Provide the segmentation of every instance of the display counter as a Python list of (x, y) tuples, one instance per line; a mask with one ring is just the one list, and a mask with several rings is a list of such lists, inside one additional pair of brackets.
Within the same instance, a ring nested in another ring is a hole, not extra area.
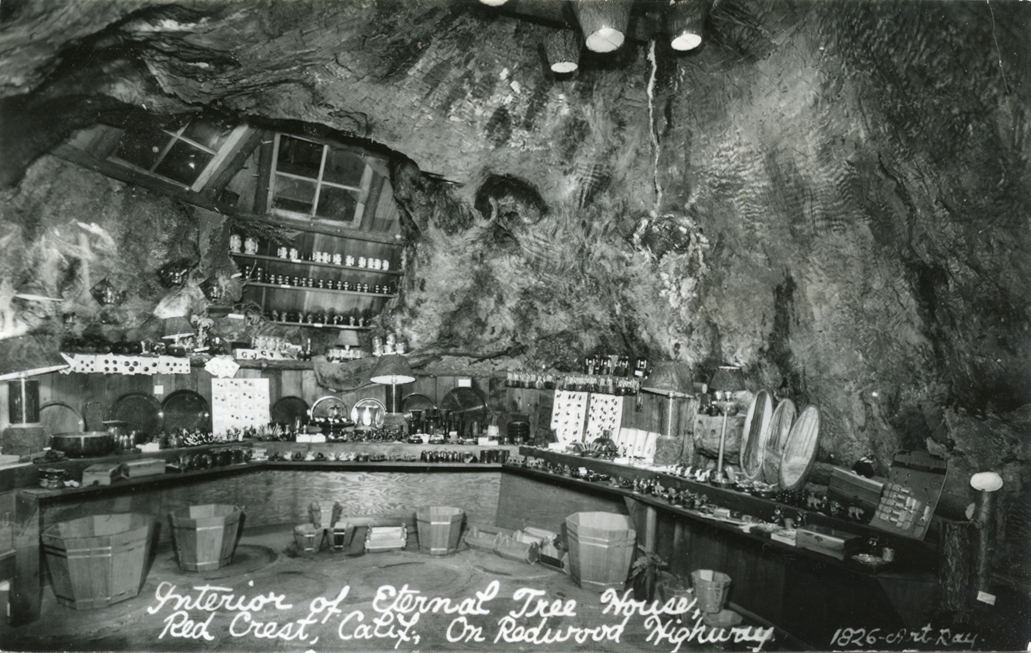
[[(428, 502), (463, 505), (472, 523), (493, 524), (496, 520), (501, 462), (479, 462), (480, 458), (497, 459), (517, 453), (517, 447), (426, 445), (389, 443), (336, 442), (313, 444), (286, 442), (242, 442), (64, 461), (42, 465), (18, 465), (0, 469), (0, 492), (14, 496), (14, 527), (9, 621), (13, 626), (38, 620), (41, 594), (46, 579), (41, 564), (40, 534), (47, 526), (74, 517), (111, 512), (138, 512), (155, 515), (163, 525), (170, 511), (193, 504), (227, 503), (245, 506), (247, 528), (306, 521), (306, 508), (312, 501), (343, 504), (345, 515), (363, 515), (412, 510)], [(144, 459), (159, 459), (165, 462), (167, 473), (116, 480), (109, 485), (50, 488), (40, 487), (41, 469), (62, 469), (70, 479), (80, 479), (87, 466), (118, 466)], [(219, 460), (233, 460), (218, 453), (233, 449), (264, 450), (269, 459), (213, 466)], [(461, 461), (423, 462), (422, 453), (457, 452)], [(158, 541), (169, 541), (169, 528), (159, 528)], [(471, 454), (476, 461), (463, 462)]]
[[(828, 647), (838, 628), (920, 629), (934, 612), (937, 555), (934, 542), (906, 541), (868, 526), (653, 470), (524, 446), (517, 464), (506, 464), (502, 477), (498, 511), (499, 526), (513, 528), (529, 526), (552, 529), (561, 528), (564, 513), (594, 509), (618, 511), (631, 516), (637, 525), (639, 546), (665, 560), (673, 574), (684, 576), (699, 568), (717, 569), (732, 576), (731, 602), (750, 616), (779, 627), (807, 645), (819, 649)], [(778, 511), (813, 525), (849, 532), (860, 538), (876, 537), (882, 543), (896, 548), (897, 558), (890, 566), (874, 569), (828, 555), (777, 541), (745, 524), (739, 515), (749, 515), (759, 520), (771, 520)], [(704, 496), (728, 517), (674, 504), (662, 497), (632, 489), (652, 485), (681, 488)], [(547, 496), (546, 506), (530, 515), (518, 508), (533, 497)], [(591, 481), (571, 475), (582, 470), (594, 473), (600, 480)], [(548, 471), (570, 469), (570, 475)]]
[[(672, 573), (683, 576), (700, 567), (721, 570), (733, 578), (730, 600), (750, 617), (785, 630), (812, 647), (825, 648), (837, 627), (918, 628), (933, 606), (935, 545), (882, 536), (882, 541), (898, 548), (898, 559), (888, 568), (873, 571), (823, 554), (774, 541), (762, 533), (741, 527), (740, 513), (766, 521), (785, 509), (809, 523), (850, 530), (860, 537), (872, 536), (876, 529), (651, 470), (531, 448), (361, 443), (259, 443), (228, 444), (58, 463), (74, 477), (89, 465), (156, 458), (181, 471), (117, 481), (108, 486), (47, 489), (38, 486), (39, 468), (31, 465), (0, 470), (0, 482), (16, 496), (15, 569), (10, 598), (10, 623), (16, 625), (37, 620), (46, 577), (41, 568), (40, 532), (52, 523), (83, 515), (133, 511), (156, 515), (162, 523), (169, 512), (187, 505), (214, 502), (245, 506), (246, 528), (305, 522), (308, 503), (342, 504), (345, 515), (376, 514), (413, 509), (431, 499), (436, 504), (462, 506), (470, 522), (516, 529), (533, 526), (561, 532), (565, 517), (575, 512), (598, 510), (631, 515), (637, 527), (639, 547), (666, 560)], [(705, 496), (728, 517), (674, 504), (662, 497), (633, 489), (638, 486), (680, 487)], [(189, 468), (196, 456), (219, 460), (220, 449), (239, 448), (264, 449), (268, 459), (197, 469)], [(540, 462), (549, 461), (558, 469), (588, 469), (608, 481), (590, 480), (549, 472)], [(422, 453), (436, 453), (458, 451), (465, 462), (425, 462)], [(509, 457), (505, 463), (480, 461), (484, 451), (495, 452), (487, 458)], [(168, 541), (167, 528), (158, 539)]]

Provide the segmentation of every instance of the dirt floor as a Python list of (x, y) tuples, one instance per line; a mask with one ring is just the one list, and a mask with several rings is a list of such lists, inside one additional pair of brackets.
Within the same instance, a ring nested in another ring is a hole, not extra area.
[(244, 531), (231, 564), (209, 572), (182, 572), (170, 545), (158, 548), (140, 595), (103, 608), (79, 611), (59, 604), (50, 586), (44, 590), (41, 620), (18, 628), (0, 625), (0, 649), (8, 651), (364, 651), (387, 650), (615, 651), (753, 650), (764, 637), (763, 650), (778, 649), (777, 634), (745, 622), (737, 627), (711, 628), (692, 607), (672, 605), (658, 615), (640, 605), (621, 602), (623, 592), (607, 596), (581, 588), (565, 573), (465, 548), (450, 556), (432, 556), (419, 552), (416, 537), (410, 537), (406, 549), (349, 556), (326, 545), (318, 553), (301, 555), (293, 541), (291, 526)]

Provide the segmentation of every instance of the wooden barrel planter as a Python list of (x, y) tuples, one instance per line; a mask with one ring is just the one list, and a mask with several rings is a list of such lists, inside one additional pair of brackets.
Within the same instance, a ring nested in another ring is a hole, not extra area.
[(224, 504), (204, 504), (185, 508), (171, 512), (170, 516), (173, 532), (173, 541), (180, 569), (184, 571), (211, 571), (231, 563), (235, 551), (240, 520), (242, 512), (238, 506)]
[(418, 538), (420, 551), (434, 555), (447, 555), (457, 551), (465, 514), (461, 508), (439, 506), (418, 508), (416, 512)]
[(52, 587), (59, 603), (78, 610), (101, 608), (137, 596), (145, 581), (157, 521), (150, 515), (135, 513), (95, 515), (58, 523), (46, 529), (41, 536), (46, 561), (52, 580)]
[(635, 548), (636, 532), (629, 518), (621, 514), (601, 512), (579, 512), (566, 518), (566, 525), (569, 554), (569, 569), (571, 577), (583, 588), (601, 591), (610, 588), (622, 590), (625, 586)]

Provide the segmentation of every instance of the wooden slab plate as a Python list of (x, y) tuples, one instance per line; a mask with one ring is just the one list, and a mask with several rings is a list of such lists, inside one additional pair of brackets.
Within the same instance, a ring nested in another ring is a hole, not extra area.
[(761, 480), (763, 472), (763, 460), (765, 453), (765, 439), (769, 433), (769, 426), (773, 409), (770, 394), (766, 390), (762, 390), (755, 396), (748, 410), (742, 434), (742, 440), (740, 457), (741, 469), (747, 479), (751, 481)]
[(791, 427), (798, 412), (794, 403), (791, 399), (783, 399), (777, 406), (770, 421), (769, 434), (766, 440), (765, 454), (762, 465), (764, 482), (771, 485), (778, 485), (780, 480), (780, 467), (783, 450), (786, 444)]
[(820, 421), (819, 410), (814, 406), (810, 405), (803, 410), (791, 428), (782, 455), (779, 475), (781, 488), (787, 491), (795, 491), (803, 486), (814, 461), (817, 449)]

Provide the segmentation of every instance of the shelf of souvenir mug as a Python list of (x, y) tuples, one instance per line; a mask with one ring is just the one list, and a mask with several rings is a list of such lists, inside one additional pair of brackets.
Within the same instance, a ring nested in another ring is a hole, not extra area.
[(547, 390), (554, 390), (578, 392), (588, 392), (621, 396), (636, 395), (640, 391), (641, 379), (636, 377), (622, 377), (607, 375), (550, 373), (508, 371), (506, 378), (505, 387)]
[[(316, 267), (334, 270), (396, 276), (402, 275), (403, 271), (390, 269), (389, 259), (368, 259), (364, 257), (355, 258), (349, 256), (343, 259), (344, 262), (336, 263), (335, 259), (305, 260), (298, 258), (294, 258), (232, 252), (231, 256), (235, 258), (254, 260), (255, 264), (249, 267), (251, 271), (259, 269), (256, 263), (263, 261), (270, 264), (283, 264), (310, 267)], [(245, 269), (245, 276), (252, 277), (254, 272), (249, 273)]]
[[(310, 293), (314, 292), (329, 293), (376, 298), (391, 298), (396, 297), (393, 286), (380, 284), (354, 283), (343, 281), (334, 282), (332, 287), (328, 287), (325, 280), (314, 280), (310, 279), (300, 279), (297, 283), (273, 283), (253, 281), (245, 281), (245, 286)], [(306, 284), (311, 281), (313, 285)], [(321, 281), (323, 285), (317, 285)]]

